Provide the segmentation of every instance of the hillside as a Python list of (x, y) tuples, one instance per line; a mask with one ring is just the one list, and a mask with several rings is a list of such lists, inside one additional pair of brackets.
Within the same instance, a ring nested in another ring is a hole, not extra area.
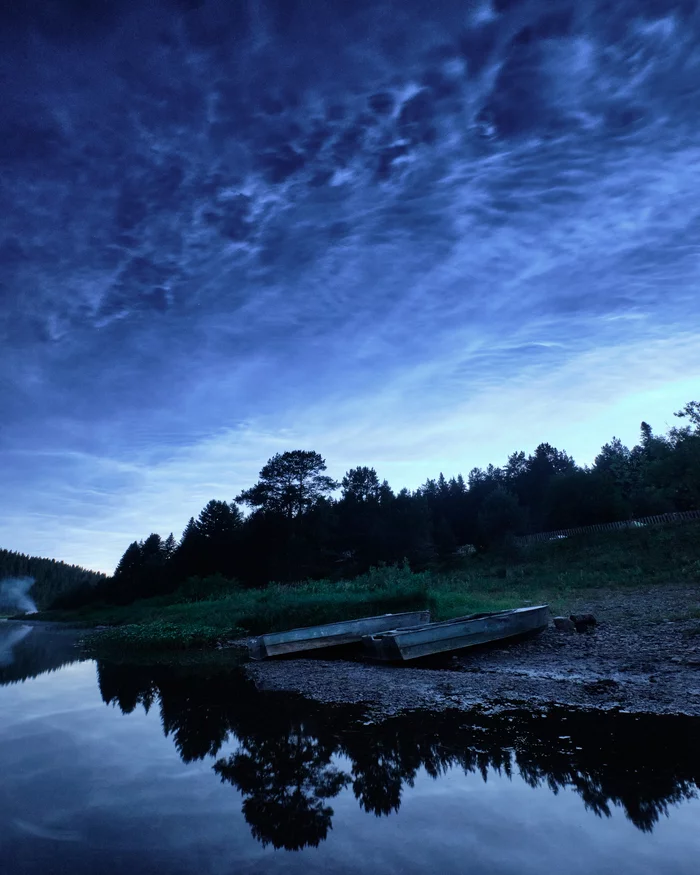
[(29, 594), (40, 610), (48, 607), (59, 597), (79, 589), (96, 586), (107, 579), (106, 575), (88, 570), (78, 566), (68, 564), (57, 560), (30, 556), (5, 549), (0, 549), (0, 583), (10, 578), (33, 578), (34, 582), (29, 590)]

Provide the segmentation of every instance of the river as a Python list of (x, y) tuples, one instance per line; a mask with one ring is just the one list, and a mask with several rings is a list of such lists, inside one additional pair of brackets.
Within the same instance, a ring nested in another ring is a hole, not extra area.
[(14, 875), (142, 873), (216, 875), (238, 872), (508, 873), (523, 875), (553, 871), (623, 875), (696, 874), (700, 849), (700, 763), (698, 718), (576, 711), (564, 708), (403, 714), (377, 724), (362, 707), (330, 707), (284, 693), (259, 692), (226, 655), (166, 662), (81, 660), (71, 632), (0, 622), (0, 870)]

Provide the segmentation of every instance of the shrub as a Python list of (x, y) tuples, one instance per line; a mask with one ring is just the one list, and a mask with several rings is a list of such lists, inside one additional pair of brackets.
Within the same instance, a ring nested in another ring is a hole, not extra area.
[(177, 601), (188, 603), (213, 600), (225, 598), (241, 590), (241, 586), (238, 581), (226, 578), (218, 573), (207, 577), (189, 577), (174, 594)]

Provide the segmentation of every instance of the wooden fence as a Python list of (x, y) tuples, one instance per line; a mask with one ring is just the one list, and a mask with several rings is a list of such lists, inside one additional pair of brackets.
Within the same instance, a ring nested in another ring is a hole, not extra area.
[(553, 540), (574, 535), (593, 533), (652, 525), (656, 525), (696, 519), (700, 519), (700, 510), (682, 512), (676, 512), (644, 517), (636, 519), (559, 530), (534, 534), (515, 538), (515, 542), (521, 546), (539, 542)]

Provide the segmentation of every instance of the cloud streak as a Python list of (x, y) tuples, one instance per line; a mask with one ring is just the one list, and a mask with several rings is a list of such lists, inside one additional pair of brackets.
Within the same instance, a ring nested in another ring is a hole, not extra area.
[(109, 570), (126, 542), (152, 529), (176, 529), (210, 497), (248, 485), (271, 452), (303, 444), (325, 453), (331, 465), (374, 464), (400, 486), (493, 460), (518, 446), (507, 438), (513, 420), (524, 443), (550, 439), (588, 460), (611, 431), (633, 435), (640, 417), (668, 416), (691, 396), (700, 371), (689, 326), (700, 322), (696, 284), (700, 241), (700, 143), (694, 109), (700, 77), (699, 22), (694, 4), (621, 3), (612, 14), (603, 3), (340, 3), (311, 16), (293, 0), (230, 5), (95, 6), (80, 21), (16, 13), (0, 62), (13, 87), (1, 120), (14, 133), (0, 148), (0, 208), (7, 219), (0, 245), (0, 396), (6, 416), (0, 436), (0, 463), (19, 500), (0, 522), (3, 543)]
[[(586, 352), (552, 369), (545, 360), (526, 364), (516, 349), (508, 376), (497, 385), (489, 374), (494, 364), (487, 362), (480, 373), (457, 369), (446, 359), (349, 398), (340, 394), (303, 407), (277, 411), (274, 416), (246, 422), (187, 445), (172, 446), (156, 460), (147, 444), (141, 457), (128, 464), (89, 454), (75, 454), (68, 460), (47, 456), (45, 469), (32, 453), (14, 454), (21, 481), (27, 466), (33, 467), (42, 498), (29, 497), (4, 524), (19, 549), (29, 549), (32, 539), (48, 544), (52, 555), (110, 572), (127, 543), (152, 531), (180, 533), (188, 519), (213, 497), (228, 500), (255, 480), (264, 461), (276, 452), (295, 447), (317, 447), (327, 459), (331, 475), (339, 477), (355, 464), (371, 464), (396, 487), (416, 487), (442, 470), (446, 475), (467, 474), (472, 467), (504, 463), (509, 453), (521, 449), (531, 452), (540, 441), (548, 440), (571, 453), (580, 464), (591, 463), (602, 442), (616, 434), (629, 444), (636, 441), (642, 417), (662, 431), (697, 383), (695, 377), (678, 378), (680, 364), (693, 363), (694, 373), (700, 372), (699, 336), (690, 333), (673, 339)], [(47, 471), (63, 471), (69, 462), (72, 472), (70, 486), (54, 475), (52, 483)], [(453, 368), (451, 385), (446, 373)]]

